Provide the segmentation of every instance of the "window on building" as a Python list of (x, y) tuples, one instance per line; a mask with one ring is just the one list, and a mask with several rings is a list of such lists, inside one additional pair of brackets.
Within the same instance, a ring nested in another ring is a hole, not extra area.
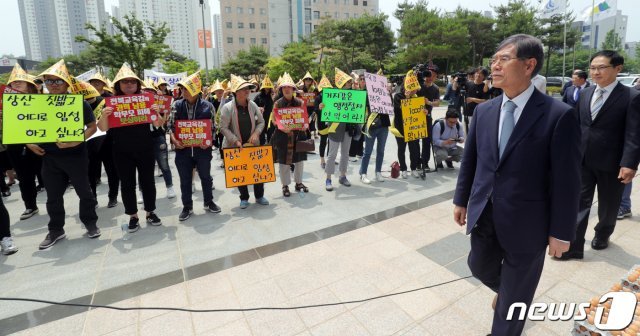
[(227, 37), (227, 42), (228, 44), (232, 44), (233, 42), (233, 38), (231, 37)]
[(263, 44), (267, 44), (267, 38), (261, 38), (261, 43)]
[(229, 13), (227, 14), (231, 13), (232, 10), (231, 7), (225, 7), (225, 13)]
[(320, 12), (318, 11), (314, 11), (313, 14), (313, 18), (315, 19), (319, 19), (320, 17)]
[(339, 19), (339, 12), (335, 12), (334, 14), (334, 18), (337, 19)]
[(329, 17), (332, 15), (328, 12), (325, 12), (324, 15), (325, 17)]
[(355, 12), (353, 15), (353, 18), (357, 18), (358, 16), (357, 12), (356, 14)]
[(260, 8), (260, 14), (262, 15), (266, 15), (266, 9), (264, 8)]
[(366, 7), (367, 5), (368, 7), (368, 1), (367, 0), (363, 0), (363, 1), (362, 5)]
[(250, 8), (248, 9), (249, 13), (250, 14), (255, 14), (255, 9), (254, 8)]
[(309, 35), (311, 34), (311, 30), (312, 26), (311, 23), (305, 23), (305, 35)]
[(305, 19), (306, 21), (310, 21), (311, 19), (311, 9), (309, 8), (305, 8)]
[(266, 30), (267, 28), (267, 24), (265, 23), (261, 23), (260, 25), (262, 30)]
[(354, 7), (355, 6), (359, 5), (358, 4), (358, 0), (353, 0)]
[(250, 23), (249, 26), (250, 29), (255, 29), (255, 23)]
[(338, 5), (339, 0), (334, 0), (334, 4), (337, 5)]
[(344, 13), (344, 17), (345, 19), (349, 19), (349, 13)]
[(318, 29), (318, 25), (314, 25), (313, 27), (314, 31)]
[(226, 28), (227, 28), (231, 29), (232, 27), (232, 22), (226, 22)]
[(241, 7), (237, 7), (237, 14), (243, 14), (243, 8)]
[(343, 0), (343, 4), (346, 5), (350, 4), (349, 3), (349, 0)]
[(239, 40), (239, 44), (244, 44), (245, 42), (245, 38), (244, 37), (240, 37)]
[(250, 43), (252, 44), (256, 44), (256, 38), (250, 38)]
[(243, 29), (244, 27), (244, 23), (242, 22), (238, 22), (237, 24), (237, 28), (239, 29)]
[(311, 0), (305, 0), (304, 3), (305, 6), (311, 6)]

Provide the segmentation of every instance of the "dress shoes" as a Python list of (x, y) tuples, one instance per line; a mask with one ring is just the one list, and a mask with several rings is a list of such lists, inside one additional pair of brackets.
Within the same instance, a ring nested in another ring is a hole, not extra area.
[(607, 248), (609, 244), (609, 237), (604, 238), (602, 237), (595, 236), (591, 243), (591, 247), (595, 250), (602, 250)]
[(572, 259), (583, 259), (584, 255), (583, 251), (580, 251), (570, 250), (564, 253), (563, 253), (561, 257), (552, 257), (556, 260), (560, 260), (564, 261)]

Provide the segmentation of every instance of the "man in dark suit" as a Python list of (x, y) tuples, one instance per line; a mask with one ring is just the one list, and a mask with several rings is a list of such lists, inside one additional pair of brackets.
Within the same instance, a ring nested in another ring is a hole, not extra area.
[(617, 214), (625, 184), (629, 184), (635, 175), (640, 159), (640, 97), (638, 92), (618, 82), (616, 76), (622, 70), (624, 58), (615, 51), (605, 50), (596, 53), (592, 56), (589, 69), (595, 85), (584, 90), (576, 107), (576, 114), (580, 123), (582, 134), (581, 150), (583, 154), (581, 172), (582, 184), (576, 236), (568, 252), (559, 259), (582, 259), (588, 221), (596, 187), (598, 191), (598, 223), (595, 227), (595, 236), (591, 243), (593, 249), (600, 250), (608, 247), (609, 238), (615, 227)]
[(569, 247), (569, 242), (574, 238), (580, 186), (580, 129), (573, 110), (568, 106), (536, 90), (530, 79), (542, 68), (544, 56), (542, 44), (537, 38), (522, 34), (509, 37), (501, 43), (491, 62), (494, 86), (501, 88), (504, 94), (477, 107), (471, 125), (454, 196), (454, 220), (461, 226), (467, 224), (467, 234), (471, 234), (471, 249), (468, 259), (468, 265), (473, 275), (498, 294), (494, 300), (495, 308), (491, 335), (520, 335), (526, 321), (506, 320), (509, 307), (515, 302), (531, 303), (542, 272), (547, 244), (551, 256), (561, 256)]
[(587, 87), (589, 87), (589, 83), (587, 81), (587, 73), (582, 70), (574, 70), (572, 77), (572, 85), (567, 88), (564, 92), (562, 101), (575, 108), (579, 99), (581, 92)]

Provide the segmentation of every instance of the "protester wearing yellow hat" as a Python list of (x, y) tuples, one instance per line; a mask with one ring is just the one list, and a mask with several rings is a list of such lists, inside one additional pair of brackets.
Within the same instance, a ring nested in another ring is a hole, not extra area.
[(104, 97), (108, 97), (113, 95), (109, 92), (110, 88), (109, 87), (109, 81), (102, 73), (98, 72), (97, 72), (87, 81)]
[(36, 82), (36, 77), (27, 73), (17, 62), (12, 71), (8, 80), (7, 85), (13, 89), (19, 91), (23, 93), (37, 93), (38, 91)]
[[(154, 173), (155, 166), (154, 141), (151, 129), (148, 124), (139, 124), (109, 129), (108, 117), (113, 113), (112, 107), (105, 107), (98, 125), (102, 131), (107, 131), (112, 138), (113, 148), (113, 155), (116, 169), (121, 181), (122, 200), (125, 208), (125, 214), (130, 216), (128, 231), (135, 232), (140, 229), (136, 199), (136, 175), (138, 176), (144, 204), (144, 209), (147, 213), (146, 220), (149, 225), (155, 226), (162, 225), (161, 221), (154, 212), (156, 208), (156, 191)], [(125, 62), (118, 72), (114, 80), (115, 97), (127, 95), (141, 94), (142, 81)], [(164, 122), (157, 115), (159, 108), (155, 105), (153, 109), (157, 116), (152, 123), (157, 129)]]
[(398, 160), (400, 164), (401, 175), (403, 179), (408, 178), (408, 175), (405, 154), (407, 145), (408, 145), (410, 154), (410, 166), (413, 176), (420, 177), (419, 173), (417, 170), (420, 165), (420, 147), (419, 140), (416, 140), (405, 142), (404, 137), (402, 106), (402, 100), (416, 97), (416, 94), (419, 88), (419, 82), (416, 87), (417, 79), (413, 71), (409, 71), (406, 77), (405, 75), (404, 83), (401, 90), (393, 96), (394, 116), (393, 123), (390, 128), (391, 133), (395, 136), (398, 149)]
[[(269, 76), (266, 74), (262, 81), (258, 95), (254, 98), (254, 102), (258, 105), (265, 121), (270, 121), (274, 104), (273, 96), (274, 86)], [(272, 135), (275, 129), (275, 126), (268, 122), (267, 123), (261, 134), (260, 139), (260, 144), (270, 143)]]
[[(259, 108), (254, 102), (249, 99), (249, 95), (254, 85), (239, 77), (233, 76), (232, 78), (231, 89), (235, 97), (221, 108), (221, 122), (220, 129), (224, 136), (224, 142), (223, 146), (226, 148), (236, 148), (241, 147), (245, 144), (258, 145), (260, 136), (265, 126), (265, 122)], [(264, 184), (253, 184), (255, 198), (258, 204), (265, 205), (269, 204), (268, 200), (264, 197)], [(238, 187), (240, 194), (240, 208), (244, 209), (248, 207), (249, 194), (247, 186)]]
[(317, 96), (319, 92), (314, 85), (315, 81), (309, 72), (307, 71), (304, 77), (302, 78), (303, 84), (301, 89), (303, 93), (312, 93), (315, 95), (313, 98), (306, 101), (307, 105), (307, 109), (309, 117), (309, 130), (313, 136), (317, 137), (317, 128), (316, 126), (317, 116), (314, 104), (315, 100), (315, 96)]
[[(36, 155), (41, 155), (43, 159), (42, 176), (45, 181), (45, 188), (47, 192), (47, 211), (50, 217), (48, 228), (48, 234), (38, 247), (42, 250), (47, 249), (66, 236), (64, 229), (65, 220), (64, 195), (70, 181), (80, 199), (79, 210), (80, 219), (85, 226), (88, 238), (98, 238), (101, 233), (97, 226), (97, 217), (95, 209), (96, 201), (91, 191), (88, 175), (88, 160), (85, 142), (72, 142), (62, 143), (58, 142), (38, 145), (32, 144), (27, 145)], [(67, 70), (64, 60), (60, 60), (40, 75), (44, 77), (44, 82), (50, 94), (63, 95), (67, 94), (72, 85), (71, 78)], [(87, 102), (83, 102), (83, 117), (85, 128), (84, 136), (87, 140), (96, 132), (96, 122), (90, 106)]]

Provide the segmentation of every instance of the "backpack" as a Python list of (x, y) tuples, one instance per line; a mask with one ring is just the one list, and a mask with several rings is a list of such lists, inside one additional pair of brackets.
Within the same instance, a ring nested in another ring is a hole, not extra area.
[(394, 161), (391, 165), (391, 177), (394, 178), (398, 178), (400, 175), (400, 164), (397, 162), (399, 161)]
[[(442, 136), (445, 127), (444, 123), (444, 119), (442, 118), (441, 118), (437, 120), (438, 125), (439, 123), (440, 129), (440, 136)], [(460, 131), (460, 124), (458, 121), (456, 124), (456, 130), (459, 137)]]

